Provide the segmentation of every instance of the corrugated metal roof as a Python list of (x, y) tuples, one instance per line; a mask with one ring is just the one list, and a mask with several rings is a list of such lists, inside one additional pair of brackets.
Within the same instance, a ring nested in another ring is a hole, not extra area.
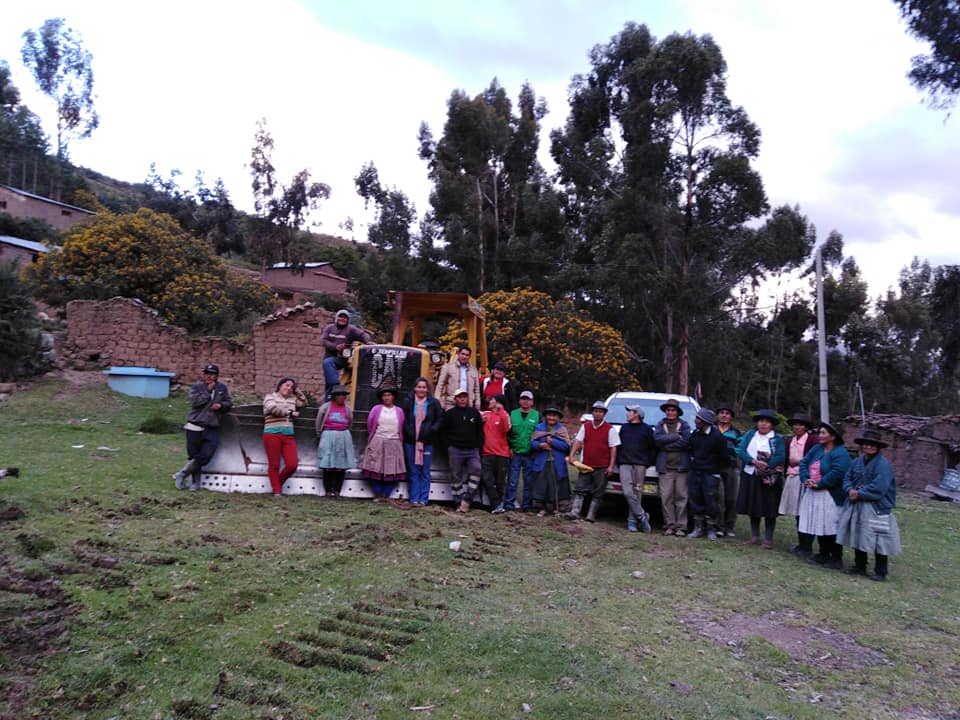
[(9, 245), (21, 248), (33, 252), (45, 253), (50, 251), (52, 248), (43, 243), (23, 239), (10, 236), (0, 236), (0, 242)]

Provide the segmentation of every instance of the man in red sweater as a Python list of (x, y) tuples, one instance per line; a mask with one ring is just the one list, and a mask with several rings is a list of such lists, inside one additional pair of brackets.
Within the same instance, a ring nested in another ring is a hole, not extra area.
[(574, 520), (578, 518), (585, 502), (588, 507), (587, 521), (594, 522), (610, 476), (615, 472), (617, 453), (617, 448), (620, 444), (619, 434), (613, 425), (605, 421), (606, 408), (602, 401), (596, 401), (591, 408), (592, 420), (583, 424), (577, 434), (569, 456), (569, 462), (573, 463), (578, 450), (582, 449), (582, 462), (593, 469), (588, 472), (580, 471), (574, 490), (575, 496), (573, 506), (569, 514)]
[(481, 461), (481, 487), (489, 498), (493, 514), (504, 513), (503, 496), (510, 465), (511, 452), (508, 440), (508, 434), (511, 428), (510, 418), (503, 405), (504, 399), (503, 395), (496, 395), (487, 399), (487, 409), (482, 412), (484, 439)]

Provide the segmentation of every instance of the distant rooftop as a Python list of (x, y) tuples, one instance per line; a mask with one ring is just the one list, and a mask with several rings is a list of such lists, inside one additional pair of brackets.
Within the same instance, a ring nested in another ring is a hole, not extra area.
[(21, 248), (31, 252), (42, 253), (50, 252), (51, 247), (43, 243), (19, 238), (11, 236), (0, 235), (0, 242), (9, 245)]
[(91, 215), (96, 215), (94, 211), (65, 203), (9, 186), (0, 184), (0, 188), (7, 190), (25, 197), (45, 202), (64, 208)]

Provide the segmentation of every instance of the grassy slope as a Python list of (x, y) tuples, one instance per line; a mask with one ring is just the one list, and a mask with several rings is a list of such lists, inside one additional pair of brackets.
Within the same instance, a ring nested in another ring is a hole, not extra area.
[[(908, 497), (898, 510), (905, 548), (885, 586), (802, 565), (787, 553), (793, 529), (786, 521), (778, 531), (776, 552), (766, 552), (731, 540), (714, 542), (626, 534), (619, 516), (592, 525), (475, 512), (463, 519), (439, 508), (406, 512), (362, 502), (176, 492), (168, 475), (182, 463), (182, 436), (137, 434), (141, 421), (159, 411), (173, 420), (183, 417), (183, 400), (149, 401), (123, 397), (98, 384), (69, 393), (59, 381), (46, 381), (13, 396), (0, 410), (0, 463), (21, 465), (22, 478), (0, 480), (0, 507), (19, 506), (26, 517), (0, 523), (0, 553), (10, 579), (0, 586), (4, 645), (0, 664), (8, 706), (22, 717), (364, 718), (619, 717), (683, 718), (956, 717), (960, 711), (960, 689), (945, 679), (958, 676), (960, 617), (957, 506)], [(54, 600), (38, 588), (60, 588), (75, 611), (46, 634), (59, 639), (59, 651), (29, 657), (28, 635), (42, 632)], [(446, 547), (454, 538), (464, 542), (459, 556)], [(37, 662), (35, 677), (22, 671)]]

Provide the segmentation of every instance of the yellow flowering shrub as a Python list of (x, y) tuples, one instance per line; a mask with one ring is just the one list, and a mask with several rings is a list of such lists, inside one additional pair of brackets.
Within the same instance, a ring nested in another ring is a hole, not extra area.
[[(515, 289), (485, 293), (478, 298), (486, 313), (486, 330), (490, 363), (502, 361), (508, 366), (508, 377), (523, 387), (530, 387), (542, 397), (557, 400), (585, 401), (604, 397), (610, 392), (622, 389), (636, 389), (640, 386), (630, 368), (630, 358), (621, 333), (609, 325), (595, 321), (587, 313), (577, 310), (569, 298), (555, 299), (545, 293), (528, 289)], [(466, 335), (459, 321), (453, 321), (438, 342), (449, 351), (455, 342), (465, 340)]]
[(255, 311), (265, 314), (272, 305), (272, 293), (267, 287), (248, 279), (228, 274), (226, 265), (205, 242), (191, 237), (171, 216), (146, 209), (129, 214), (102, 213), (89, 223), (75, 228), (66, 234), (61, 248), (48, 253), (30, 267), (28, 276), (40, 297), (55, 304), (78, 298), (101, 299), (117, 296), (137, 298), (159, 311), (164, 318), (189, 330), (213, 332), (230, 326), (235, 320)]

